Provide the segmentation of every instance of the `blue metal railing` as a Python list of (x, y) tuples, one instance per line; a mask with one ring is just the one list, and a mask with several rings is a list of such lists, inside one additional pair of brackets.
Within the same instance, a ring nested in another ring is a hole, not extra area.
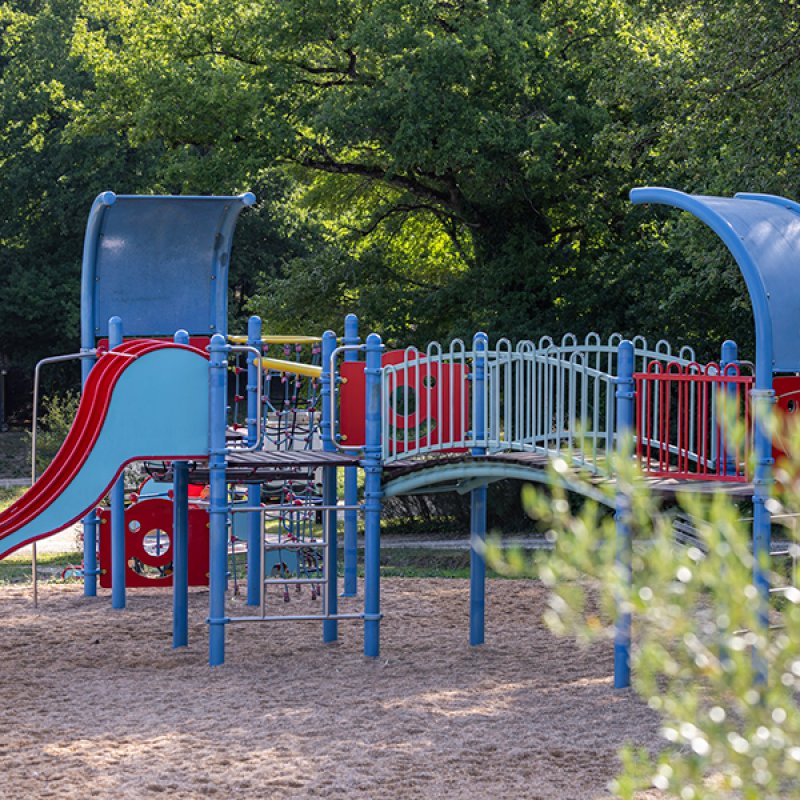
[[(480, 404), (472, 385), (477, 351), (467, 349), (463, 341), (457, 338), (446, 348), (434, 341), (423, 351), (408, 347), (399, 361), (382, 366), (381, 436), (383, 463), (437, 453), (478, 449), (491, 453), (511, 451), (567, 455), (575, 462), (597, 472), (605, 472), (608, 452), (616, 445), (616, 426), (614, 397), (618, 346), (623, 337), (616, 333), (604, 342), (594, 333), (581, 340), (569, 333), (557, 344), (548, 336), (535, 343), (526, 340), (515, 345), (506, 339), (498, 340), (493, 348), (482, 352), (486, 374)], [(664, 339), (651, 348), (643, 337), (635, 337), (634, 362), (638, 369), (653, 361), (689, 363), (695, 359), (691, 348), (682, 348), (676, 353)]]

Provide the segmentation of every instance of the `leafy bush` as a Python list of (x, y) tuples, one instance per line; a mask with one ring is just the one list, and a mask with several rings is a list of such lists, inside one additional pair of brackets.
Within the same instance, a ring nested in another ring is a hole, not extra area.
[[(495, 569), (538, 576), (553, 590), (546, 619), (552, 630), (586, 641), (606, 640), (612, 647), (616, 604), (633, 614), (634, 638), (632, 661), (634, 688), (663, 719), (664, 751), (655, 758), (631, 748), (622, 754), (624, 770), (613, 789), (620, 797), (631, 798), (637, 790), (654, 787), (683, 800), (698, 798), (800, 798), (800, 707), (800, 592), (795, 586), (774, 594), (769, 614), (774, 629), (767, 632), (758, 624), (762, 605), (752, 579), (751, 524), (725, 495), (685, 493), (678, 497), (678, 508), (695, 520), (697, 540), (690, 546), (677, 545), (673, 530), (674, 513), (644, 489), (630, 493), (634, 540), (632, 585), (616, 563), (615, 520), (597, 500), (587, 500), (573, 512), (565, 489), (556, 487), (550, 497), (528, 486), (524, 502), (530, 515), (545, 525), (556, 549), (547, 564), (534, 569), (519, 552), (504, 558), (499, 549), (490, 547), (489, 558)], [(780, 465), (778, 498), (770, 501), (770, 512), (788, 515), (800, 512), (800, 470), (796, 461)], [(797, 556), (796, 516), (787, 516), (792, 526), (781, 531), (791, 555)], [(772, 586), (787, 585), (785, 563), (773, 563)], [(554, 480), (567, 471), (566, 461), (557, 461), (550, 467)], [(587, 582), (599, 586), (599, 603), (587, 600)], [(634, 480), (633, 468), (625, 465), (617, 485)], [(582, 489), (596, 496), (597, 488), (587, 482)], [(800, 453), (800, 437), (794, 436), (793, 452)], [(766, 682), (758, 680), (766, 666)]]
[(78, 409), (80, 398), (79, 393), (70, 391), (45, 397), (41, 403), (37, 433), (36, 463), (37, 469), (37, 475), (41, 475), (57, 453), (69, 431)]

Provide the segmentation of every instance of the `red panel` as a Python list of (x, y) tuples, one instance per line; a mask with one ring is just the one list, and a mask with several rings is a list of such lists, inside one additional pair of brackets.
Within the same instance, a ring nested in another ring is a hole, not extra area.
[[(194, 336), (189, 336), (189, 346), (206, 353), (206, 347), (210, 344), (210, 337)], [(147, 337), (146, 341), (150, 341), (170, 344), (174, 342), (173, 337)], [(102, 338), (97, 340), (96, 346), (98, 350), (108, 351), (108, 338)], [(124, 342), (133, 341), (136, 339), (125, 339)], [(135, 337), (139, 340), (143, 340), (142, 337)]]
[[(382, 358), (382, 366), (398, 365), (408, 361), (410, 366), (393, 374), (390, 390), (389, 413), (389, 428), (394, 452), (401, 453), (406, 450), (405, 440), (408, 436), (408, 448), (443, 445), (441, 452), (463, 452), (464, 448), (445, 447), (450, 442), (464, 438), (469, 422), (470, 397), (466, 366), (459, 364), (424, 363), (419, 366), (414, 365), (411, 354), (404, 350), (386, 352)], [(340, 372), (345, 381), (340, 388), (340, 430), (345, 445), (363, 445), (365, 434), (365, 379), (363, 362), (343, 362)], [(418, 430), (420, 434), (418, 443), (415, 438)], [(410, 410), (405, 413), (406, 402)]]
[[(173, 503), (165, 498), (155, 498), (133, 504), (125, 511), (126, 587), (172, 586), (173, 537)], [(189, 548), (188, 581), (190, 586), (208, 586), (209, 542), (208, 514), (206, 509), (189, 506)], [(102, 588), (111, 588), (111, 517), (109, 508), (98, 509), (100, 524), (100, 584)], [(159, 552), (155, 552), (152, 533), (157, 530), (163, 531), (169, 542), (163, 541)], [(152, 534), (146, 548), (145, 541), (148, 534)], [(131, 568), (132, 561), (139, 569)]]
[[(641, 469), (649, 475), (688, 479), (699, 479), (744, 483), (751, 444), (751, 419), (749, 394), (754, 377), (740, 375), (737, 367), (730, 365), (722, 375), (716, 362), (707, 365), (651, 362), (646, 373), (635, 373), (636, 391), (636, 451)], [(743, 424), (747, 432), (742, 442), (732, 435), (728, 425), (722, 424), (717, 414), (716, 404), (725, 394), (737, 421)]]
[(189, 554), (188, 559), (188, 585), (193, 586), (208, 586), (209, 582), (209, 515), (207, 509), (189, 505), (189, 520), (188, 543)]
[(776, 394), (776, 426), (775, 439), (773, 443), (773, 457), (777, 459), (786, 456), (788, 452), (788, 445), (793, 430), (800, 421), (800, 376), (783, 376), (773, 378), (773, 388)]
[(365, 435), (365, 362), (343, 362), (340, 366), (340, 375), (343, 380), (340, 386), (340, 432), (342, 436), (342, 443), (349, 446), (364, 445)]

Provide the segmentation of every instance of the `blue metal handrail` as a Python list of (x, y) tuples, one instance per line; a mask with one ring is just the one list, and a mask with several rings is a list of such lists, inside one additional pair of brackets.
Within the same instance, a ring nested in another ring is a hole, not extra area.
[[(480, 421), (476, 393), (469, 388), (477, 352), (466, 349), (463, 341), (457, 338), (446, 348), (434, 341), (423, 351), (407, 347), (403, 361), (382, 367), (382, 454), (384, 463), (446, 451), (479, 449), (489, 453), (508, 451), (531, 452), (551, 455), (568, 453), (572, 461), (599, 473), (607, 469), (606, 453), (614, 448), (616, 440), (614, 399), (617, 350), (622, 337), (615, 333), (604, 344), (598, 334), (591, 334), (581, 341), (569, 333), (557, 345), (550, 337), (513, 344), (507, 339), (498, 340), (493, 348), (480, 352), (485, 365)], [(642, 336), (634, 339), (634, 361), (638, 367), (655, 360), (690, 364), (695, 359), (692, 349), (684, 347), (676, 353), (664, 339), (651, 348)], [(435, 389), (437, 383), (448, 389)]]

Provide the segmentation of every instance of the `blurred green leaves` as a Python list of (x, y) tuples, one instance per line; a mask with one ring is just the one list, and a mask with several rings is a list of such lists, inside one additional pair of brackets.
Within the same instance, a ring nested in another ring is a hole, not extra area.
[[(635, 690), (662, 716), (665, 750), (655, 758), (631, 749), (622, 755), (624, 770), (614, 789), (622, 797), (631, 798), (636, 791), (654, 787), (679, 798), (786, 798), (800, 796), (800, 710), (797, 703), (800, 675), (800, 591), (796, 586), (797, 522), (800, 517), (800, 458), (781, 458), (777, 472), (779, 484), (769, 509), (780, 522), (772, 526), (774, 538), (786, 541), (787, 555), (774, 557), (769, 567), (773, 587), (790, 587), (772, 595), (769, 633), (759, 623), (761, 604), (753, 582), (750, 512), (732, 503), (726, 495), (684, 491), (672, 505), (652, 495), (627, 461), (615, 464), (623, 473), (616, 486), (629, 486), (631, 530), (634, 538), (631, 586), (616, 561), (616, 526), (612, 512), (596, 501), (580, 501), (581, 493), (595, 493), (598, 487), (587, 478), (582, 487), (570, 476), (572, 492), (563, 487), (566, 462), (557, 459), (551, 466), (552, 491), (548, 494), (528, 486), (523, 499), (528, 512), (554, 544), (554, 555), (543, 568), (529, 566), (520, 552), (504, 557), (500, 549), (489, 547), (490, 565), (502, 571), (539, 577), (552, 591), (546, 621), (555, 632), (587, 641), (606, 640), (611, 647), (616, 608), (632, 612), (634, 629), (633, 670)], [(677, 543), (672, 524), (678, 511), (693, 521), (697, 542), (685, 547)], [(800, 454), (800, 427), (789, 431), (789, 452)], [(755, 651), (762, 657), (768, 673), (767, 684), (760, 683)], [(607, 487), (609, 501), (616, 487)]]

